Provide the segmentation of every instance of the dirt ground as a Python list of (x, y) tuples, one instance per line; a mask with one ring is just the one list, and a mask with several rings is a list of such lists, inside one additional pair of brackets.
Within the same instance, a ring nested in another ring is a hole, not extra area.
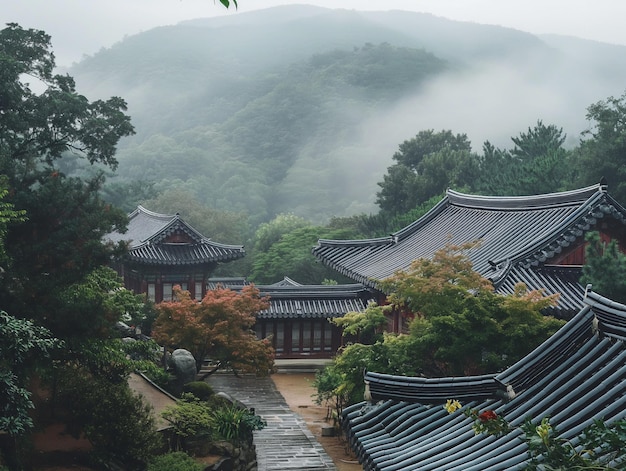
[(327, 421), (327, 407), (316, 404), (313, 397), (315, 390), (313, 386), (314, 374), (302, 373), (297, 374), (285, 373), (278, 373), (271, 376), (277, 388), (282, 394), (291, 410), (299, 414), (303, 419), (312, 433), (333, 461), (339, 471), (359, 471), (363, 469), (354, 456), (343, 438), (339, 437), (323, 437), (321, 433), (322, 427), (332, 425), (332, 421)]

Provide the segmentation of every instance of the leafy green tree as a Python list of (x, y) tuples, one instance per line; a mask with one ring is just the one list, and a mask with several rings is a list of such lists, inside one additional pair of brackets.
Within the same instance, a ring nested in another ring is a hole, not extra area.
[(454, 186), (458, 188), (468, 185), (477, 176), (478, 161), (471, 151), (471, 143), (465, 134), (454, 134), (448, 130), (437, 132), (426, 130), (418, 133), (415, 137), (400, 144), (398, 152), (393, 155), (393, 160), (397, 162), (389, 168), (382, 182), (378, 183), (381, 189), (377, 194), (376, 202), (382, 210), (394, 214), (407, 212), (430, 198), (443, 192), (447, 187)]
[[(98, 162), (114, 167), (117, 163), (114, 157), (118, 140), (122, 137), (134, 133), (129, 117), (124, 114), (126, 103), (118, 97), (90, 102), (76, 91), (72, 77), (52, 74), (55, 67), (54, 56), (50, 48), (50, 37), (42, 31), (30, 29), (26, 30), (11, 22), (6, 29), (0, 30), (0, 59), (3, 64), (0, 75), (0, 95), (4, 112), (0, 115), (0, 160), (2, 172), (12, 177), (12, 184), (18, 176), (25, 184), (35, 184), (38, 175), (34, 170), (42, 164), (49, 167), (67, 151), (72, 151), (82, 156), (92, 163)], [(34, 93), (23, 80), (25, 76), (35, 80), (46, 87), (44, 93)]]
[(481, 194), (500, 195), (529, 195), (547, 193), (568, 189), (571, 184), (573, 177), (571, 161), (571, 152), (563, 148), (566, 137), (562, 129), (552, 124), (546, 125), (539, 119), (535, 126), (510, 139), (515, 143), (513, 149), (509, 150), (496, 149), (488, 140), (483, 144), (483, 154), (479, 161), (480, 172), (476, 179), (471, 186), (473, 190)]
[(591, 284), (594, 291), (620, 303), (626, 303), (626, 255), (622, 253), (616, 240), (612, 240), (609, 242), (603, 242), (598, 232), (591, 232), (586, 235), (587, 244), (585, 254), (585, 264), (582, 268), (581, 284)]
[(143, 398), (133, 392), (126, 381), (112, 383), (109, 378), (95, 375), (83, 368), (75, 366), (64, 368), (57, 381), (59, 403), (69, 409), (71, 419), (67, 430), (78, 436), (82, 431), (94, 448), (94, 453), (105, 463), (118, 463), (133, 469), (144, 469), (146, 464), (158, 450), (163, 447), (162, 436), (156, 429), (155, 418), (152, 413), (152, 408), (144, 402)]
[(5, 179), (0, 178), (0, 280), (1, 280), (6, 267), (9, 262), (9, 259), (5, 249), (4, 241), (7, 233), (7, 226), (13, 223), (23, 222), (25, 219), (25, 211), (16, 211), (11, 203), (4, 201), (7, 196), (8, 192), (5, 186)]
[[(9, 311), (44, 322), (59, 306), (55, 295), (73, 283), (79, 282), (96, 267), (108, 263), (110, 256), (123, 247), (106, 247), (101, 241), (103, 236), (115, 228), (122, 230), (127, 219), (122, 212), (104, 204), (98, 194), (103, 181), (100, 175), (86, 181), (79, 178), (66, 178), (57, 168), (64, 153), (72, 152), (91, 164), (99, 164), (115, 168), (118, 163), (114, 157), (119, 139), (134, 132), (129, 117), (124, 114), (126, 103), (118, 97), (90, 102), (76, 91), (72, 77), (54, 74), (55, 61), (50, 46), (50, 37), (42, 31), (24, 29), (13, 23), (0, 31), (0, 165), (0, 174), (7, 175), (7, 200), (17, 211), (25, 211), (26, 220), (10, 224), (6, 232), (5, 248), (11, 259), (0, 294), (0, 303)], [(33, 92), (24, 77), (34, 80), (45, 90), (40, 93)]]
[(250, 231), (246, 214), (238, 212), (219, 210), (209, 207), (197, 199), (192, 192), (183, 187), (167, 189), (155, 198), (141, 202), (145, 206), (151, 210), (168, 214), (180, 214), (182, 218), (202, 234), (217, 242), (229, 244), (242, 244), (248, 240)]
[(603, 177), (607, 179), (611, 189), (611, 194), (620, 202), (626, 202), (626, 93), (619, 98), (611, 97), (591, 105), (587, 109), (587, 119), (591, 124), (591, 128), (583, 133), (583, 138), (576, 152), (577, 180), (578, 186), (587, 185), (600, 182)]
[(176, 404), (165, 409), (162, 413), (163, 418), (171, 425), (175, 441), (173, 448), (176, 450), (187, 450), (186, 441), (192, 439), (210, 439), (213, 434), (213, 424), (211, 418), (212, 406), (207, 402), (201, 400), (189, 393), (183, 393), (180, 399)]
[(565, 141), (566, 137), (562, 128), (557, 128), (557, 126), (552, 124), (545, 126), (542, 120), (538, 120), (536, 125), (532, 128), (529, 127), (527, 132), (520, 133), (518, 137), (511, 138), (515, 146), (511, 151), (512, 156), (522, 161), (531, 161), (543, 156), (550, 154), (561, 149)]
[(552, 124), (546, 126), (540, 119), (533, 128), (529, 128), (527, 133), (520, 133), (519, 137), (512, 137), (515, 146), (511, 151), (514, 164), (509, 171), (512, 171), (513, 187), (514, 194), (539, 194), (565, 190), (572, 178), (569, 162), (570, 154), (563, 147), (566, 137), (562, 128), (558, 128)]
[(30, 321), (16, 318), (0, 310), (0, 393), (3, 398), (0, 417), (0, 430), (12, 436), (23, 435), (33, 427), (33, 421), (29, 411), (33, 408), (30, 392), (26, 388), (27, 382), (37, 363), (49, 357), (54, 349), (60, 347), (61, 343), (56, 339), (52, 337), (50, 331), (34, 324)]
[(53, 337), (49, 331), (27, 320), (16, 318), (0, 310), (0, 396), (2, 400), (0, 406), (0, 431), (7, 434), (10, 439), (0, 442), (0, 457), (4, 457), (12, 469), (20, 469), (20, 442), (34, 427), (32, 412), (34, 406), (31, 393), (28, 389), (28, 382), (37, 367), (42, 367), (50, 362), (50, 355), (63, 344)]
[(295, 215), (282, 213), (274, 217), (271, 221), (260, 224), (255, 233), (253, 243), (253, 252), (258, 253), (267, 252), (273, 244), (277, 242), (286, 234), (296, 229), (312, 226), (310, 222), (303, 218)]
[(104, 185), (102, 189), (102, 196), (103, 200), (115, 207), (117, 207), (128, 213), (132, 212), (139, 205), (158, 196), (154, 181), (134, 180), (132, 181), (115, 181)]
[(54, 332), (58, 332), (62, 338), (109, 338), (112, 334), (112, 329), (118, 321), (141, 320), (144, 312), (144, 298), (140, 295), (136, 295), (122, 286), (122, 281), (118, 274), (109, 267), (101, 266), (90, 273), (81, 281), (70, 285), (65, 288), (54, 297), (56, 308), (54, 312), (49, 312), (46, 317), (45, 322)]
[(496, 195), (501, 195), (516, 194), (514, 170), (516, 167), (516, 162), (509, 151), (497, 148), (489, 141), (483, 142), (482, 154), (479, 158), (479, 165), (482, 171), (477, 179), (471, 187), (477, 194)]
[(543, 296), (541, 292), (527, 291), (525, 286), (519, 285), (513, 295), (505, 296), (496, 294), (491, 283), (472, 269), (472, 265), (465, 253), (473, 244), (461, 246), (448, 246), (436, 252), (432, 259), (416, 259), (407, 271), (399, 271), (381, 283), (381, 288), (390, 294), (387, 299), (398, 309), (410, 311), (416, 316), (410, 327), (412, 336), (416, 337), (420, 346), (424, 374), (429, 376), (478, 374), (495, 371), (519, 359), (557, 330), (563, 323), (549, 316), (544, 316), (541, 311), (555, 303), (557, 295)]
[(541, 310), (553, 305), (557, 296), (545, 296), (539, 291), (528, 291), (524, 285), (517, 286), (514, 294), (506, 296), (496, 294), (491, 283), (474, 271), (466, 253), (474, 244), (459, 246), (448, 246), (439, 251), (430, 259), (416, 259), (408, 270), (398, 272), (380, 283), (381, 289), (387, 293), (391, 307), (413, 318), (409, 326), (409, 334), (386, 334), (372, 345), (354, 343), (342, 349), (318, 380), (318, 398), (339, 397), (338, 403), (353, 402), (363, 399), (363, 370), (410, 376), (423, 375), (431, 377), (480, 374), (498, 371), (518, 360), (556, 331), (564, 322), (542, 315)]
[(385, 333), (380, 340), (370, 345), (359, 343), (352, 343), (341, 349), (330, 365), (317, 373), (314, 385), (316, 389), (316, 400), (320, 403), (327, 401), (331, 402), (339, 415), (343, 407), (363, 400), (365, 389), (363, 378), (364, 371), (373, 371), (381, 373), (414, 376), (421, 374), (422, 370), (422, 362), (418, 354), (416, 339), (411, 336)]
[(375, 302), (370, 302), (363, 312), (349, 312), (341, 317), (331, 319), (332, 323), (343, 329), (343, 334), (354, 336), (358, 339), (360, 343), (371, 344), (382, 337), (382, 328), (387, 325), (387, 319), (384, 312), (385, 308), (376, 304)]
[[(256, 252), (250, 277), (257, 284), (277, 282), (287, 276), (303, 284), (321, 284), (323, 280), (337, 278), (337, 273), (318, 263), (310, 251), (320, 238), (340, 239), (345, 237), (345, 231), (330, 231), (323, 227), (310, 225), (297, 228), (284, 234), (264, 252)], [(341, 281), (345, 280), (341, 276)]]

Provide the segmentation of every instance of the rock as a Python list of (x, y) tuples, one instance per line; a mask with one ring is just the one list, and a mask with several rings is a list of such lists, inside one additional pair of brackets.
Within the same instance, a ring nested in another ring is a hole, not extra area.
[(221, 459), (210, 468), (211, 471), (233, 471), (234, 469), (233, 459), (229, 457), (225, 457)]
[(234, 456), (235, 451), (235, 447), (232, 443), (225, 441), (219, 441), (215, 442), (212, 442), (210, 452), (213, 454), (224, 456), (230, 456), (230, 457)]
[(176, 376), (179, 384), (185, 384), (195, 380), (196, 372), (196, 362), (192, 354), (188, 350), (182, 349), (176, 349), (172, 354), (170, 362)]

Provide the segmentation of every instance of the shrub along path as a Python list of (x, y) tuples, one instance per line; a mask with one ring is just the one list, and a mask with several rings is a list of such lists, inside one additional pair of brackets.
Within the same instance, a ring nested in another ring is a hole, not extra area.
[(257, 455), (258, 471), (288, 470), (309, 471), (329, 470), (333, 471), (337, 469), (328, 455), (312, 434), (303, 419), (297, 414), (291, 411), (285, 400), (276, 387), (271, 378), (258, 378), (254, 376), (237, 377), (230, 374), (214, 374), (206, 379), (216, 392), (223, 392), (250, 408), (267, 422), (267, 426), (262, 430), (254, 432), (254, 443)]

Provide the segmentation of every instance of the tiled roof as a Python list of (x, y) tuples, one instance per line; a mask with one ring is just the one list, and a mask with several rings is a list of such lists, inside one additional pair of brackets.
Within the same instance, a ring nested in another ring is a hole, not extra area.
[[(370, 289), (359, 283), (355, 284), (325, 285), (303, 285), (285, 276), (285, 278), (277, 283), (266, 285), (254, 285), (260, 291), (260, 295), (269, 297), (270, 307), (256, 314), (258, 319), (287, 319), (300, 318), (319, 319), (340, 317), (349, 312), (360, 312), (364, 310), (369, 300), (373, 300), (373, 295)], [(236, 290), (240, 289), (251, 284), (244, 278), (209, 278), (208, 283), (208, 289), (214, 289), (220, 287)]]
[(553, 336), (527, 356), (503, 372), (492, 376), (455, 378), (425, 379), (367, 373), (366, 377), (374, 402), (364, 402), (345, 409), (342, 421), (350, 442), (365, 470), (390, 471), (432, 470), (479, 471), (499, 471), (521, 469), (528, 458), (526, 444), (521, 439), (522, 432), (517, 428), (503, 436), (476, 435), (472, 429), (473, 421), (460, 412), (448, 414), (442, 406), (446, 399), (460, 399), (464, 407), (481, 410), (490, 409), (506, 419), (514, 428), (521, 425), (528, 416), (536, 420), (549, 416), (551, 424), (559, 429), (561, 436), (576, 444), (576, 436), (596, 419), (602, 418), (608, 423), (626, 418), (626, 306), (616, 303), (589, 290), (584, 297), (584, 308)]
[[(241, 258), (246, 254), (242, 245), (228, 245), (214, 242), (207, 238), (181, 219), (179, 215), (169, 215), (152, 212), (139, 205), (129, 216), (128, 230), (124, 234), (116, 232), (106, 235), (107, 239), (114, 242), (127, 241), (129, 250), (126, 256), (127, 260), (147, 265), (187, 265), (229, 261)], [(183, 243), (166, 243), (167, 238), (176, 233), (185, 234), (191, 242)]]
[(214, 290), (218, 288), (235, 290), (240, 289), (249, 284), (249, 282), (243, 277), (212, 277), (207, 280), (207, 290)]
[(268, 296), (270, 301), (269, 309), (259, 312), (256, 318), (265, 319), (310, 318), (312, 319), (341, 317), (348, 312), (360, 312), (364, 310), (369, 300), (373, 298), (372, 293), (363, 284), (325, 285), (305, 285), (276, 284), (257, 286), (263, 296)]
[(480, 239), (480, 244), (467, 252), (475, 270), (493, 281), (497, 289), (502, 292), (509, 290), (513, 279), (526, 280), (532, 288), (536, 282), (538, 287), (549, 288), (541, 284), (541, 276), (548, 276), (554, 289), (562, 295), (558, 309), (577, 311), (580, 306), (580, 295), (585, 289), (571, 286), (571, 276), (564, 281), (556, 271), (539, 273), (537, 269), (575, 242), (581, 241), (587, 231), (594, 230), (602, 219), (612, 218), (626, 225), (626, 210), (608, 194), (606, 185), (600, 184), (572, 191), (525, 197), (497, 197), (468, 195), (449, 190), (444, 198), (424, 216), (401, 230), (387, 237), (361, 240), (319, 240), (312, 253), (325, 264), (352, 279), (372, 287), (398, 270), (407, 269), (414, 259), (432, 257), (435, 252), (448, 244), (458, 245)]

